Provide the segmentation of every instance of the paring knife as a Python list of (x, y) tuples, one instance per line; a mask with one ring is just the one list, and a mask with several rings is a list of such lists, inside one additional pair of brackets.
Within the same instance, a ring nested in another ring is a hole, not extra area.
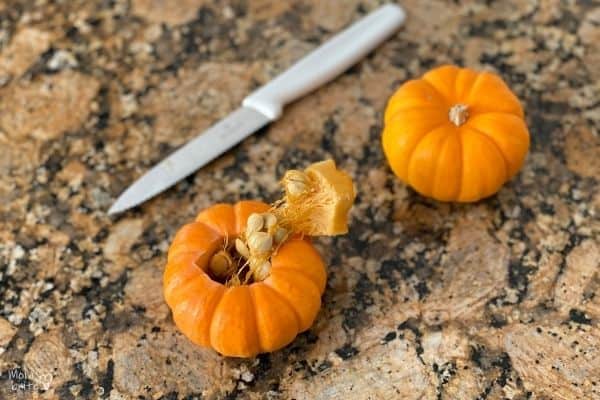
[(189, 175), (267, 124), (279, 118), (285, 105), (301, 97), (333, 79), (353, 65), (397, 30), (405, 20), (405, 13), (399, 5), (387, 4), (372, 12), (332, 38), (300, 60), (287, 70), (265, 85), (256, 90), (243, 100), (242, 106), (170, 155), (142, 176), (127, 189), (121, 195), (107, 213), (112, 214), (129, 209), (153, 197)]

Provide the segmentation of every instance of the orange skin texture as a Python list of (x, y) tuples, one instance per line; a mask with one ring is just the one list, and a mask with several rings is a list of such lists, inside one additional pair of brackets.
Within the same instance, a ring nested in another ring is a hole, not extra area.
[[(520, 102), (500, 77), (490, 72), (477, 72), (470, 69), (451, 66), (442, 66), (429, 71), (421, 78), (405, 82), (391, 97), (385, 110), (382, 140), (383, 149), (392, 170), (399, 178), (423, 195), (442, 201), (473, 202), (494, 194), (520, 170), (529, 148), (530, 139)], [(468, 106), (468, 118), (464, 124), (457, 126), (451, 122), (448, 115), (450, 108), (458, 103)]]
[(164, 298), (172, 311), (174, 321), (181, 332), (196, 344), (214, 349), (223, 355), (238, 357), (251, 357), (263, 352), (272, 352), (289, 344), (297, 335), (311, 326), (320, 308), (322, 295), (326, 282), (326, 268), (318, 252), (306, 238), (294, 237), (286, 241), (272, 258), (272, 268), (270, 276), (263, 281), (241, 286), (228, 287), (211, 279), (207, 272), (209, 260), (215, 252), (221, 249), (226, 238), (231, 242), (244, 230), (248, 216), (253, 212), (261, 213), (270, 210), (267, 204), (255, 201), (242, 201), (235, 204), (217, 204), (201, 212), (193, 222), (182, 227), (175, 236), (168, 252), (168, 260), (163, 279)]

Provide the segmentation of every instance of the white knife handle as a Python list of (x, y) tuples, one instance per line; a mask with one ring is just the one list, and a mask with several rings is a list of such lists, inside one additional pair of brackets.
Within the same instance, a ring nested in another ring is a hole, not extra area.
[(343, 72), (362, 58), (398, 29), (405, 19), (405, 13), (399, 5), (387, 4), (364, 17), (317, 48), (267, 84), (257, 89), (243, 100), (243, 106), (253, 108), (272, 120), (276, 120), (281, 114), (284, 106), (308, 93), (331, 80)]

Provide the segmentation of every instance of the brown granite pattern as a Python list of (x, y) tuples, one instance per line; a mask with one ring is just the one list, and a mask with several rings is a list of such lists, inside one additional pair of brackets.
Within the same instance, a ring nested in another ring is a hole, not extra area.
[[(378, 0), (317, 1), (231, 0), (112, 0), (5, 0), (0, 3), (0, 393), (1, 399), (195, 399), (390, 399), (600, 399), (600, 220), (598, 216), (600, 165), (600, 4), (596, 1), (403, 1), (409, 15), (405, 27), (383, 46), (331, 84), (287, 108), (284, 117), (157, 198), (119, 217), (107, 217), (106, 208), (129, 183), (170, 151), (236, 107), (247, 92), (266, 81), (349, 22), (377, 6)], [(250, 198), (273, 199), (278, 196), (277, 180), (288, 167), (298, 167), (331, 156), (354, 177), (359, 192), (348, 236), (316, 241), (330, 268), (323, 308), (314, 326), (282, 351), (248, 360), (227, 359), (189, 343), (175, 328), (161, 295), (161, 274), (169, 241), (177, 228), (210, 203)], [(385, 101), (399, 83), (438, 64), (450, 62), (499, 72), (524, 102), (533, 145), (522, 172), (491, 199), (468, 205), (444, 204), (422, 198), (392, 177), (378, 143)]]

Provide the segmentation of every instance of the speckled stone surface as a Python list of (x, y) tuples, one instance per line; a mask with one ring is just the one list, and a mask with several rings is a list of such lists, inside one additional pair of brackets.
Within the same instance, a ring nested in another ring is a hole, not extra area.
[[(233, 109), (250, 90), (267, 81), (352, 20), (377, 7), (377, 1), (162, 0), (98, 1), (2, 0), (0, 10), (0, 399), (94, 399), (222, 399), (600, 399), (600, 192), (600, 4), (596, 1), (403, 1), (409, 15), (403, 30), (336, 81), (287, 108), (284, 117), (162, 195), (124, 215), (108, 217), (105, 210), (128, 184), (171, 151)], [(348, 236), (315, 241), (328, 265), (329, 277), (322, 308), (314, 326), (282, 351), (248, 360), (227, 359), (191, 344), (176, 330), (161, 294), (161, 276), (169, 241), (178, 228), (210, 203), (252, 198), (274, 200), (278, 195), (277, 180), (285, 170), (331, 156), (354, 177), (359, 192)], [(387, 98), (400, 83), (444, 62), (498, 71), (523, 101), (533, 144), (523, 171), (492, 198), (470, 205), (443, 204), (423, 198), (396, 180), (386, 165), (379, 143), (382, 113)]]

